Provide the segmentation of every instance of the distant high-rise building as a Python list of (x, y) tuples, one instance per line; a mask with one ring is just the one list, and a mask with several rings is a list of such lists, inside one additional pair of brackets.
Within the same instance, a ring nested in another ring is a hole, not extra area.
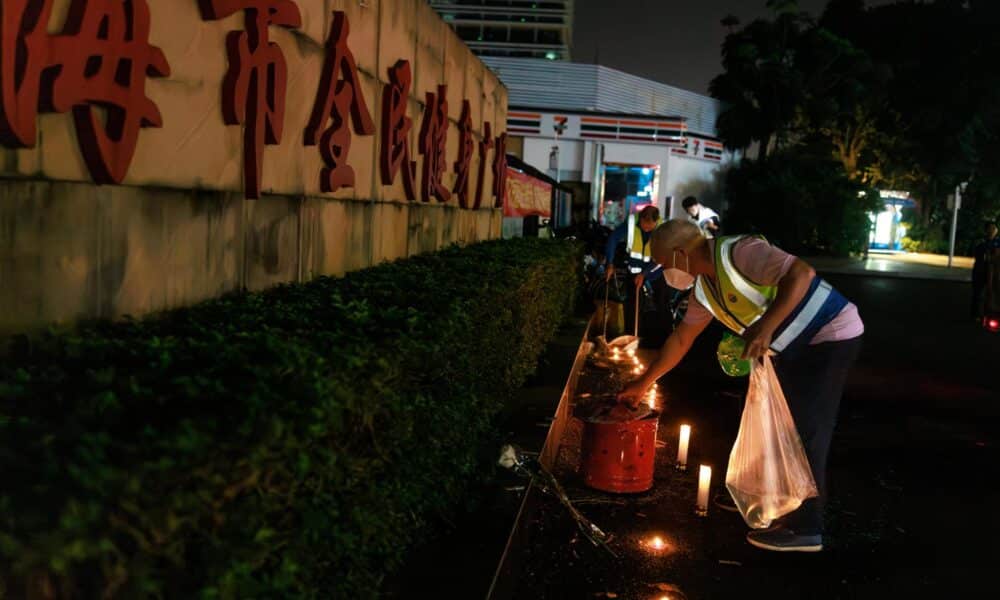
[(429, 0), (431, 5), (476, 54), (483, 56), (538, 58), (569, 61), (572, 37), (573, 0), (536, 1), (532, 0)]

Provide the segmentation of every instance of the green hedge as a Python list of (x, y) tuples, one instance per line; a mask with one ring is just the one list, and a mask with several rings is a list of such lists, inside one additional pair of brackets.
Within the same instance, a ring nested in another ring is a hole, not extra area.
[(0, 597), (72, 598), (351, 598), (376, 596), (381, 578), (398, 567), (435, 517), (452, 511), (483, 466), (478, 457), (500, 406), (534, 369), (539, 354), (571, 306), (577, 283), (577, 247), (563, 241), (513, 240), (445, 250), (347, 275), (223, 298), (140, 321), (91, 324), (71, 333), (52, 334), (14, 353), (0, 370)]

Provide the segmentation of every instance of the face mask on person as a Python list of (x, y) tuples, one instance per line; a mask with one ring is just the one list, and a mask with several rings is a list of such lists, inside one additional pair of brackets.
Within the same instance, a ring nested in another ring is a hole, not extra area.
[(686, 266), (686, 270), (677, 269), (676, 253), (675, 249), (672, 256), (673, 267), (664, 269), (664, 278), (668, 285), (675, 289), (682, 290), (690, 289), (695, 284), (695, 277), (688, 272), (690, 269), (689, 259), (685, 253)]

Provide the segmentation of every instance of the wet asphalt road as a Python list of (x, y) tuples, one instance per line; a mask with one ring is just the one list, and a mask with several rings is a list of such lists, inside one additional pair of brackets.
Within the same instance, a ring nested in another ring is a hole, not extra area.
[[(967, 317), (968, 284), (948, 282), (833, 275), (828, 279), (858, 305), (866, 326), (865, 347), (847, 386), (832, 451), (825, 551), (817, 555), (787, 555), (756, 550), (743, 541), (747, 529), (739, 516), (714, 509), (706, 520), (691, 515), (696, 485), (694, 472), (678, 473), (671, 467), (680, 422), (694, 425), (690, 462), (713, 465), (719, 492), (728, 454), (737, 431), (746, 381), (725, 378), (715, 364), (714, 347), (722, 331), (713, 327), (704, 334), (682, 366), (664, 380), (668, 400), (661, 424), (655, 487), (651, 492), (626, 498), (624, 503), (594, 503), (580, 507), (602, 527), (615, 532), (623, 560), (615, 563), (574, 538), (572, 525), (554, 505), (531, 524), (536, 534), (522, 549), (526, 560), (514, 598), (662, 598), (664, 586), (675, 586), (689, 598), (935, 598), (967, 598), (994, 595), (991, 571), (1000, 555), (996, 538), (1000, 528), (1000, 336), (983, 331)], [(655, 555), (642, 549), (639, 542), (657, 533), (669, 541), (669, 550)], [(571, 466), (564, 466), (561, 475), (577, 497), (594, 498), (581, 485)]]

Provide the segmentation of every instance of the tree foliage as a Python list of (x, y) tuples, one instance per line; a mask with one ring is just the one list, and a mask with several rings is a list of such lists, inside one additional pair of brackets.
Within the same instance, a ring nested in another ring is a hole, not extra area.
[(862, 251), (867, 242), (869, 226), (868, 213), (880, 205), (876, 191), (848, 178), (837, 163), (782, 150), (763, 161), (747, 161), (727, 173), (726, 185), (730, 200), (730, 209), (727, 215), (727, 228), (736, 231), (762, 233), (773, 243), (791, 252), (808, 255), (819, 254), (842, 256)]
[(913, 219), (916, 230), (936, 239), (949, 218), (943, 207), (946, 196), (962, 181), (973, 180), (966, 193), (961, 231), (979, 231), (982, 219), (1000, 217), (1000, 45), (1000, 2), (989, 0), (937, 0), (866, 7), (863, 0), (830, 0), (818, 21), (801, 12), (794, 0), (769, 1), (773, 16), (731, 30), (722, 47), (723, 72), (711, 82), (710, 92), (725, 103), (718, 121), (719, 134), (731, 150), (758, 145), (757, 160), (766, 160), (770, 153), (786, 150), (821, 160), (834, 159), (849, 179), (883, 189), (905, 189), (918, 199), (919, 209)]

